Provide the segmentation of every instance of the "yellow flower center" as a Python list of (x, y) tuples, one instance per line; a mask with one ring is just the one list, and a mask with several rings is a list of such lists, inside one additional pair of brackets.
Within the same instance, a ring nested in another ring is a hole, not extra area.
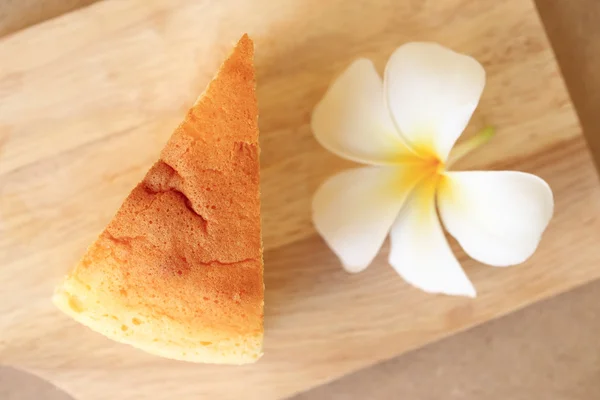
[(435, 197), (437, 192), (441, 190), (445, 191), (450, 189), (446, 183), (445, 174), (446, 168), (470, 152), (488, 141), (494, 135), (494, 128), (488, 127), (475, 136), (457, 145), (452, 151), (446, 162), (438, 155), (433, 143), (420, 143), (412, 144), (416, 154), (408, 161), (412, 166), (409, 178), (404, 181), (409, 185), (416, 185), (417, 189), (415, 194), (418, 208), (422, 217), (427, 218), (430, 214), (431, 207), (435, 207)]

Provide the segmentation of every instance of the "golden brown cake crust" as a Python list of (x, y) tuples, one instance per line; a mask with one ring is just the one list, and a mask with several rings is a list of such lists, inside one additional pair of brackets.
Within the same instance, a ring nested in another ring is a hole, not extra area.
[[(240, 363), (258, 357), (262, 340), (264, 290), (260, 223), (258, 117), (253, 60), (253, 44), (246, 34), (222, 66), (218, 74), (175, 131), (162, 152), (159, 160), (126, 199), (114, 218), (68, 278), (89, 289), (110, 318), (120, 320), (122, 333), (116, 332), (117, 339), (159, 354), (184, 359), (218, 362), (219, 353), (205, 359), (202, 351), (194, 356), (170, 354), (170, 350), (152, 350), (152, 340), (160, 346), (190, 348), (202, 346), (209, 352), (221, 352), (230, 361), (237, 362), (227, 350), (229, 345), (240, 347)], [(71, 300), (70, 309), (83, 307), (80, 299)], [(119, 308), (123, 310), (130, 320), (122, 321)]]

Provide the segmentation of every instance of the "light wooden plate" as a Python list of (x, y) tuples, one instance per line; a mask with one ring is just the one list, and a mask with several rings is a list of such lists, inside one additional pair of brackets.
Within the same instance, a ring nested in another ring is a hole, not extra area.
[[(600, 276), (600, 192), (596, 175), (552, 53), (531, 1), (451, 0), (445, 2), (309, 0), (165, 1), (121, 0), (103, 2), (0, 40), (0, 363), (18, 365), (51, 380), (80, 399), (279, 399), (512, 311)], [(467, 137), (487, 123), (497, 126), (498, 134), (491, 143), (465, 158), (459, 167), (473, 169), (516, 169), (536, 173), (548, 181), (555, 192), (556, 214), (535, 256), (519, 267), (498, 270), (471, 261), (454, 245), (461, 261), (480, 293), (476, 300), (426, 295), (406, 285), (386, 263), (387, 249), (365, 273), (348, 276), (311, 227), (308, 204), (315, 189), (328, 175), (351, 166), (318, 147), (308, 127), (309, 114), (333, 77), (359, 56), (371, 58), (381, 70), (394, 48), (410, 40), (432, 40), (477, 57), (485, 67), (489, 78), (481, 103), (466, 133)], [(266, 274), (266, 355), (257, 365), (238, 367), (196, 365), (160, 359), (106, 339), (64, 317), (49, 303), (53, 288), (115, 212), (121, 201), (153, 162), (171, 132), (242, 32), (250, 32), (256, 43), (262, 153), (263, 212)]]

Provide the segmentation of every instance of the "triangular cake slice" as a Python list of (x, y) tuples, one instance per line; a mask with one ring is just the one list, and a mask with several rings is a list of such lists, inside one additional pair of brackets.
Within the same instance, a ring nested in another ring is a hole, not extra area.
[(164, 357), (195, 362), (242, 364), (252, 362), (260, 357), (263, 337), (263, 311), (264, 289), (260, 221), (258, 119), (252, 40), (245, 35), (171, 137), (156, 163), (126, 199), (113, 219), (56, 291), (53, 301), (61, 310), (79, 322), (112, 339)]

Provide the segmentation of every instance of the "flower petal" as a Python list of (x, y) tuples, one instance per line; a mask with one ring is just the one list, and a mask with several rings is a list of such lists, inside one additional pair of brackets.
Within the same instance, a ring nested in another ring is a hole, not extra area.
[(438, 44), (413, 42), (399, 47), (391, 56), (386, 66), (384, 87), (386, 99), (393, 118), (401, 133), (412, 147), (420, 151), (433, 151), (440, 159), (445, 161), (452, 147), (466, 126), (479, 101), (485, 82), (485, 71), (479, 63), (471, 57), (457, 53)]
[(441, 293), (451, 295), (460, 295), (475, 297), (476, 293), (475, 289), (452, 252), (445, 237), (436, 212), (435, 203), (435, 194), (437, 178), (431, 178), (417, 186), (391, 230), (391, 249), (389, 257), (389, 261), (393, 268), (409, 283), (429, 293)]
[(418, 174), (409, 169), (390, 167), (363, 167), (342, 172), (328, 179), (317, 191), (313, 199), (313, 220), (317, 230), (341, 261), (345, 269), (350, 272), (359, 272), (369, 265), (381, 247), (408, 194), (412, 189), (418, 179)]
[(410, 152), (397, 132), (385, 105), (384, 101), (382, 80), (377, 73), (371, 61), (364, 59), (358, 59), (352, 64), (334, 81), (323, 98), (315, 107), (312, 115), (311, 124), (314, 135), (322, 146), (341, 157), (362, 163), (379, 165), (396, 163), (400, 155)]
[(456, 238), (467, 254), (478, 261), (495, 266), (507, 266), (521, 263), (531, 256), (537, 247), (542, 235), (552, 216), (554, 205), (552, 191), (546, 182), (538, 177), (527, 173), (508, 171), (470, 171), (468, 172), (449, 172), (443, 179), (438, 190), (438, 206), (443, 223), (450, 234)]

